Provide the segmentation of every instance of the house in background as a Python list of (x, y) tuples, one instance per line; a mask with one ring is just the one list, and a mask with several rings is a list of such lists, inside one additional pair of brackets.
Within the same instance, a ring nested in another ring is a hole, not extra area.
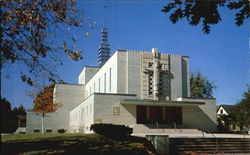
[(234, 105), (219, 105), (217, 108), (217, 113), (216, 111), (217, 115), (217, 116), (226, 115), (230, 115), (232, 112)]
[(26, 133), (26, 115), (19, 115), (17, 116), (18, 120), (18, 127), (15, 133)]
[[(231, 116), (235, 105), (219, 105), (217, 108), (217, 113), (216, 111), (217, 117), (217, 118), (219, 126), (219, 131), (224, 132), (238, 132), (240, 131), (240, 127), (236, 125), (231, 122), (232, 118)], [(220, 126), (221, 125), (223, 126)]]

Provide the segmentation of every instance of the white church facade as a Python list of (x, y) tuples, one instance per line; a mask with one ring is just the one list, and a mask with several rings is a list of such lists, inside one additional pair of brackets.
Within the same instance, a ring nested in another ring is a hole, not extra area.
[[(186, 129), (204, 129), (212, 131), (216, 131), (216, 106), (215, 99), (196, 99), (190, 98), (189, 58), (186, 56), (159, 53), (157, 48), (153, 48), (151, 52), (122, 50), (118, 50), (100, 67), (95, 67), (85, 66), (79, 76), (78, 84), (74, 85), (68, 84), (56, 84), (54, 91), (54, 103), (63, 103), (63, 106), (45, 119), (45, 130), (54, 133), (59, 129), (65, 129), (69, 132), (78, 132), (91, 133), (90, 128), (91, 124), (98, 123), (107, 123), (122, 124), (130, 126), (134, 128), (134, 133), (149, 133), (162, 132), (169, 129), (182, 129), (183, 132)], [(27, 132), (41, 131), (39, 117), (32, 112), (28, 113)]]
[[(189, 57), (185, 56), (160, 53), (156, 47), (148, 52), (141, 51), (117, 50), (110, 58), (110, 48), (108, 42), (108, 33), (106, 28), (103, 28), (102, 33), (101, 43), (98, 54), (99, 60), (99, 67), (88, 66), (84, 67), (78, 78), (78, 84), (55, 84), (53, 102), (63, 104), (56, 112), (47, 115), (44, 120), (45, 133), (57, 133), (59, 129), (64, 129), (68, 132), (78, 132), (91, 133), (90, 128), (93, 123), (105, 123), (122, 124), (133, 127), (135, 133), (139, 134), (169, 132), (179, 133), (192, 132), (198, 131), (198, 129), (203, 130), (216, 131), (216, 103), (215, 99), (194, 99), (190, 97)], [(40, 133), (42, 128), (41, 117), (32, 112), (27, 112), (27, 122), (26, 133)]]

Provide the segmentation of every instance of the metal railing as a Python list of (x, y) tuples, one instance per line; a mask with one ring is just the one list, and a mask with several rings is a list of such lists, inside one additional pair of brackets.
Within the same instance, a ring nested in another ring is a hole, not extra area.
[[(211, 131), (206, 128), (202, 129), (206, 132), (210, 133), (215, 139), (216, 145), (215, 143), (216, 147), (215, 153), (219, 152), (218, 151), (218, 139)], [(203, 134), (203, 139), (204, 137), (204, 132)]]
[(173, 122), (174, 128), (176, 132), (176, 122)]

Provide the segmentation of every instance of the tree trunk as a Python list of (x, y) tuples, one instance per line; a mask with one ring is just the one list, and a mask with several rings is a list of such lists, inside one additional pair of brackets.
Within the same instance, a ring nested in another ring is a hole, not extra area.
[(44, 134), (44, 116), (45, 114), (43, 112), (42, 117), (42, 134)]

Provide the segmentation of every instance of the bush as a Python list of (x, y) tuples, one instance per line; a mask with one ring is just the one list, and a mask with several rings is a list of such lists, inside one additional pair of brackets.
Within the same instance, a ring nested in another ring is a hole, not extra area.
[(113, 138), (123, 138), (131, 135), (133, 131), (133, 129), (128, 127), (128, 126), (123, 125), (107, 124), (101, 123), (99, 124), (95, 124), (91, 125), (90, 131), (91, 130), (92, 130), (96, 133), (100, 135), (102, 135), (106, 137)]
[(58, 129), (58, 133), (66, 133), (67, 130), (65, 129)]

